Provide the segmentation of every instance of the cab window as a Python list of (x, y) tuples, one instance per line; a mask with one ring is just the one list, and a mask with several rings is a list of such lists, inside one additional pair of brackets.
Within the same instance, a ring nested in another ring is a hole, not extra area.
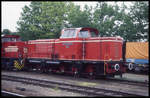
[(97, 37), (97, 36), (94, 31), (92, 31), (90, 32), (91, 36), (92, 37)]
[(82, 38), (86, 38), (90, 37), (89, 32), (86, 30), (81, 30), (78, 35), (78, 37)]
[(75, 38), (76, 36), (76, 30), (74, 29), (68, 29), (64, 30), (64, 31), (61, 36), (60, 38)]
[(20, 39), (18, 38), (2, 38), (2, 42), (13, 42), (20, 41)]

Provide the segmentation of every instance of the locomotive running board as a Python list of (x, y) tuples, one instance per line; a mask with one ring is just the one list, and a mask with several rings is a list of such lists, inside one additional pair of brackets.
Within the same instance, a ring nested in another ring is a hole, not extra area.
[(52, 61), (46, 61), (46, 63), (53, 64), (60, 64), (60, 62)]

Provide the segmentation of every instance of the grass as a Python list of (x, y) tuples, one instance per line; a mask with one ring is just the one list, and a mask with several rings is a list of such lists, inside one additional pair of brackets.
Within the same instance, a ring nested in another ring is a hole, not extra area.
[(81, 86), (96, 86), (98, 84), (94, 83), (84, 82), (78, 82), (77, 84)]
[(59, 91), (60, 90), (57, 84), (55, 87), (56, 88), (52, 88), (56, 91)]

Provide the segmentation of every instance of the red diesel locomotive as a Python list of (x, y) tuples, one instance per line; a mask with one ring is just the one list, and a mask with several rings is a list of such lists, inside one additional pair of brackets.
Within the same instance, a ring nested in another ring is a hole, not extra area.
[(2, 36), (2, 41), (1, 39), (2, 43), (1, 52), (1, 56), (2, 68), (5, 69), (11, 70), (12, 68), (17, 67), (12, 65), (14, 65), (14, 61), (18, 61), (19, 59), (19, 61), (23, 59), (24, 58), (23, 56), (24, 52), (25, 42), (23, 42), (20, 40), (20, 36), (16, 35), (4, 35), (6, 36)]
[[(23, 42), (22, 49), (25, 51), (21, 52), (22, 54), (22, 58), (24, 62), (24, 64), (18, 63), (18, 65), (23, 66), (24, 69), (39, 69), (43, 72), (51, 71), (53, 72), (68, 73), (75, 75), (84, 75), (86, 74), (92, 76), (97, 76), (101, 75), (108, 76), (121, 75), (126, 71), (126, 67), (124, 65), (124, 55), (123, 40), (122, 38), (114, 37), (99, 37), (98, 35), (99, 33), (97, 29), (91, 28), (67, 28), (62, 30), (61, 35), (59, 39), (48, 39), (30, 40), (26, 42), (27, 43)], [(7, 48), (4, 45), (3, 48)], [(5, 57), (4, 55), (1, 57)], [(16, 65), (16, 63), (13, 64)], [(16, 44), (17, 46), (17, 41)]]

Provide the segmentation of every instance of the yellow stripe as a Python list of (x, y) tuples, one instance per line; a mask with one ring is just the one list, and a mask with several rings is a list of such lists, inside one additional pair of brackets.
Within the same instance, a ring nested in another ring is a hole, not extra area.
[(24, 65), (23, 63), (22, 65), (18, 63), (19, 62), (15, 60), (14, 63), (14, 67), (20, 70), (21, 69), (25, 66)]

